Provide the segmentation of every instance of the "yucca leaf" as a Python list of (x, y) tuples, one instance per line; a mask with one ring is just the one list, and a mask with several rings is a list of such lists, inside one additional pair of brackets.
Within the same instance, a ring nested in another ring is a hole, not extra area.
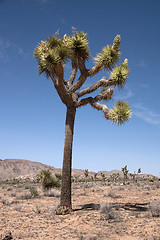
[(117, 86), (121, 88), (124, 87), (124, 86), (126, 82), (126, 80), (129, 74), (129, 66), (128, 68), (127, 64), (122, 64), (117, 66), (112, 70), (112, 71), (110, 75), (110, 80), (113, 81), (113, 85)]
[(52, 48), (52, 49), (58, 46), (61, 46), (62, 44), (62, 39), (58, 38), (53, 35), (49, 36), (46, 40), (47, 47)]
[(60, 46), (59, 46), (55, 49), (57, 52), (57, 53), (59, 56), (62, 62), (63, 60), (63, 62), (67, 61), (68, 57), (69, 59), (71, 55), (70, 49), (68, 48), (69, 47), (63, 44)]
[(120, 55), (120, 51), (115, 51), (113, 50), (111, 45), (107, 45), (107, 46), (103, 48), (100, 54), (99, 53), (95, 59), (96, 63), (100, 65), (101, 67), (106, 69), (107, 70), (112, 70), (112, 69), (115, 65), (116, 63), (119, 59)]
[(110, 112), (110, 120), (114, 123), (120, 125), (124, 124), (126, 122), (130, 119), (131, 115), (131, 112), (129, 104), (125, 101), (118, 101), (115, 105), (113, 109)]
[(87, 34), (83, 33), (85, 32), (81, 32), (76, 35), (77, 36), (72, 36), (68, 37), (68, 45), (71, 51), (72, 56), (77, 58), (80, 57), (81, 57), (86, 60), (89, 58), (90, 54), (89, 55), (89, 50)]

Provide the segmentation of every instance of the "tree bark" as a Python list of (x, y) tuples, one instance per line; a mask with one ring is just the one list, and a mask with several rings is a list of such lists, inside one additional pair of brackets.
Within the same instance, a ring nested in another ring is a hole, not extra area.
[(63, 161), (62, 176), (61, 195), (60, 205), (68, 205), (70, 208), (71, 206), (71, 178), (72, 160), (72, 148), (74, 129), (74, 123), (76, 111), (76, 108), (67, 108), (66, 122), (65, 125), (65, 135), (64, 150)]

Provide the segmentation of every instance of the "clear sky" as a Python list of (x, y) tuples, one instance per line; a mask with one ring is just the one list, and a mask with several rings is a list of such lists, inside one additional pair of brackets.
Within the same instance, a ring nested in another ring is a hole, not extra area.
[[(127, 58), (130, 69), (130, 74), (125, 87), (121, 90), (115, 90), (114, 98), (109, 102), (109, 106), (113, 106), (116, 100), (127, 100), (131, 106), (132, 114), (131, 120), (123, 126), (118, 127), (103, 118), (103, 114), (88, 106), (78, 109), (75, 124), (73, 152), (73, 167), (92, 171), (120, 169), (126, 164), (131, 173), (141, 167), (143, 173), (151, 173), (160, 177), (160, 60), (160, 0), (84, 0), (78, 1), (70, 0), (0, 0), (0, 159), (12, 158), (36, 161), (56, 167), (62, 166), (66, 108), (61, 102), (50, 79), (46, 79), (44, 75), (38, 76), (37, 64), (32, 53), (40, 41), (53, 34), (59, 29), (61, 38), (65, 33), (72, 34), (72, 26), (76, 27), (78, 31), (88, 32), (91, 56), (95, 56), (106, 45), (112, 43), (115, 36), (120, 33), (122, 39), (121, 48), (121, 63)], [(103, 71), (92, 79), (88, 79), (85, 86), (88, 86), (108, 74)], [(69, 74), (70, 67), (68, 62), (66, 66), (66, 73)]]

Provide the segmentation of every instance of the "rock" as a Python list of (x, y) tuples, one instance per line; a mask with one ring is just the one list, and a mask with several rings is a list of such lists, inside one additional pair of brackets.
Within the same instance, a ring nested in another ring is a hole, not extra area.
[(6, 231), (8, 232), (4, 232), (1, 236), (1, 239), (4, 240), (9, 240), (13, 239), (13, 237), (11, 231)]

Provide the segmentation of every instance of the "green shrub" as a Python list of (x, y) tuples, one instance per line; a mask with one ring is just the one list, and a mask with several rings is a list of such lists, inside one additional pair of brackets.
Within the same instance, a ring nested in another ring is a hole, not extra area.
[(37, 197), (39, 194), (37, 190), (34, 186), (31, 186), (29, 189), (31, 196), (32, 197)]
[(37, 177), (38, 177), (38, 180), (42, 183), (43, 189), (47, 190), (55, 187), (57, 188), (60, 187), (60, 182), (58, 178), (52, 176), (52, 175), (49, 169), (45, 169), (43, 170), (39, 173)]
[(60, 173), (55, 173), (55, 177), (60, 180), (62, 179), (62, 174)]

